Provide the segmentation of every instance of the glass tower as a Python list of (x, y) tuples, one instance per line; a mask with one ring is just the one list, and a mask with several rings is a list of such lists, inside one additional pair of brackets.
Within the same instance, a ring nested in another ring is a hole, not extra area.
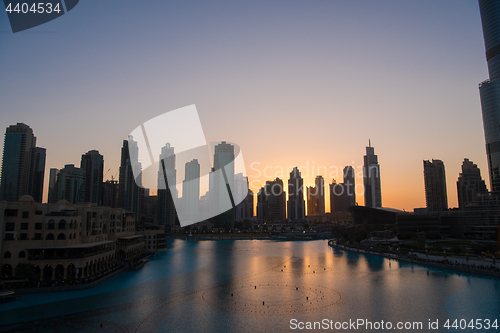
[(290, 175), (288, 182), (288, 198), (289, 196), (288, 205), (288, 220), (301, 220), (305, 219), (305, 204), (303, 192), (303, 180), (300, 172), (298, 168), (294, 167)]
[(381, 192), (380, 167), (378, 163), (378, 157), (374, 153), (374, 147), (371, 147), (371, 143), (369, 140), (369, 147), (366, 147), (366, 154), (364, 157), (364, 189), (365, 207), (382, 207)]
[(37, 203), (42, 201), (43, 183), (46, 153), (45, 149), (36, 147), (36, 138), (31, 128), (27, 125), (23, 123), (17, 123), (16, 125), (12, 125), (7, 128), (5, 133), (0, 190), (0, 201), (17, 201), (22, 195), (31, 195)]
[(96, 203), (99, 205), (103, 204), (102, 200), (103, 194), (103, 180), (104, 160), (102, 155), (96, 150), (92, 150), (82, 155), (81, 160), (81, 164), (80, 168), (85, 171), (85, 181), (84, 200), (85, 202)]
[(484, 128), (486, 149), (490, 179), (491, 191), (496, 193), (500, 192), (500, 1), (492, 0), (479, 0), (480, 11), (486, 52), (486, 57), (489, 75), (489, 79), (483, 82), (479, 86)]

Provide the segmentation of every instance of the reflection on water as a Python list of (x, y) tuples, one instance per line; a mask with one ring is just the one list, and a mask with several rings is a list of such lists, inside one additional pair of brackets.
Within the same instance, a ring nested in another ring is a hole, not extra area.
[(339, 321), (366, 319), (377, 321), (422, 321), (426, 332), (428, 320), (444, 322), (448, 318), (494, 318), (500, 311), (500, 285), (498, 279), (425, 267), (377, 256), (343, 251), (328, 247), (327, 241), (280, 242), (268, 241), (190, 241), (177, 239), (170, 242), (167, 252), (159, 253), (139, 271), (124, 273), (90, 290), (32, 295), (23, 295), (20, 301), (0, 304), (3, 325), (30, 322), (23, 326), (1, 326), (3, 330), (49, 331), (54, 330), (81, 332), (97, 330), (102, 325), (108, 331), (138, 332), (193, 331), (215, 332), (222, 331), (282, 331), (290, 329), (290, 319), (295, 318), (301, 321), (320, 321), (324, 319)]

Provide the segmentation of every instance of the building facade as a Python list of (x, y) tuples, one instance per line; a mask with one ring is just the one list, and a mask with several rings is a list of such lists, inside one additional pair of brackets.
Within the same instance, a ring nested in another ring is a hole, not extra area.
[(300, 172), (297, 167), (294, 167), (290, 174), (290, 177), (288, 181), (288, 196), (287, 211), (288, 219), (296, 221), (305, 219), (305, 205), (303, 184), (303, 180)]
[(215, 228), (232, 228), (235, 216), (234, 208), (227, 209), (227, 204), (225, 199), (228, 195), (233, 205), (234, 205), (233, 196), (230, 189), (234, 189), (234, 182), (235, 176), (234, 165), (235, 153), (234, 146), (223, 141), (219, 144), (215, 145), (214, 150), (214, 163), (211, 180), (214, 182), (210, 187), (210, 194), (214, 209), (219, 214), (213, 218)]
[(80, 168), (85, 171), (84, 199), (84, 202), (96, 203), (99, 205), (103, 205), (103, 182), (104, 160), (103, 156), (96, 150), (92, 150), (82, 155)]
[(431, 163), (428, 159), (423, 161), (424, 173), (424, 178), (426, 201), (426, 206), (429, 212), (447, 211), (448, 209), (447, 192), (445, 170), (444, 163), (440, 160), (433, 159)]
[(273, 181), (266, 181), (264, 190), (265, 200), (265, 215), (264, 220), (271, 222), (272, 221), (282, 221), (286, 219), (286, 192), (284, 191), (283, 182), (281, 179), (277, 178)]
[(325, 201), (324, 184), (324, 180), (322, 176), (317, 176), (315, 179), (315, 187), (307, 187), (307, 204), (308, 202), (307, 211), (307, 216), (325, 216)]
[(36, 147), (36, 138), (31, 128), (22, 122), (8, 127), (5, 132), (2, 165), (0, 189), (0, 201), (17, 201), (22, 195), (32, 195), (37, 202), (42, 202), (43, 187), (46, 153), (45, 149)]
[(134, 160), (132, 164), (132, 158), (136, 159), (138, 155), (138, 149), (137, 142), (133, 141), (133, 137), (129, 137), (130, 140), (124, 140), (121, 152), (121, 162), (119, 172), (119, 182), (118, 207), (123, 208), (128, 211), (135, 213), (136, 219), (138, 222), (141, 216), (144, 193), (144, 189), (142, 187), (141, 171), (137, 169), (135, 173), (140, 176), (135, 180), (133, 168), (141, 168), (140, 161)]
[[(174, 198), (177, 199), (177, 191), (171, 191), (169, 186), (176, 186), (176, 158), (174, 150), (174, 147), (171, 147), (170, 143), (166, 143), (166, 145), (162, 148), (159, 159), (158, 184), (158, 189), (157, 196), (158, 202), (157, 209), (158, 223), (163, 226), (167, 232), (171, 232), (174, 226), (178, 225), (177, 215), (174, 203)], [(167, 181), (165, 181), (165, 176), (167, 177)]]
[(0, 262), (0, 276), (4, 279), (15, 279), (17, 265), (29, 265), (35, 275), (35, 280), (46, 281), (94, 277), (118, 265), (119, 261), (131, 260), (143, 254), (145, 250), (144, 238), (135, 234), (135, 220), (133, 214), (128, 213), (123, 209), (115, 209), (87, 204), (71, 204), (66, 201), (62, 201), (52, 204), (44, 204), (36, 203), (32, 197), (25, 195), (15, 202), (0, 202), (0, 223), (2, 235), (0, 246), (1, 253)]
[(344, 183), (336, 183), (335, 178), (330, 185), (330, 205), (331, 213), (342, 212), (347, 212), (349, 207), (356, 205), (355, 190), (355, 185), (354, 168), (351, 166), (346, 166), (343, 170)]
[(371, 147), (371, 143), (369, 140), (369, 145), (366, 149), (366, 154), (364, 157), (364, 167), (363, 171), (364, 177), (364, 195), (365, 207), (382, 207), (381, 187), (380, 170), (380, 166), (378, 162), (378, 156), (374, 154), (374, 147)]
[(57, 182), (57, 178), (59, 173), (59, 169), (55, 168), (51, 168), (50, 171), (49, 176), (48, 197), (48, 203), (55, 203), (58, 201), (57, 198), (57, 190), (56, 186)]
[(486, 152), (487, 156), (490, 180), (490, 188), (493, 193), (500, 193), (500, 128), (498, 124), (500, 123), (500, 4), (494, 0), (479, 0), (479, 4), (482, 24), (489, 78), (489, 79), (481, 83), (479, 87), (485, 137)]
[(65, 200), (73, 204), (85, 202), (85, 172), (83, 169), (75, 167), (73, 164), (67, 164), (64, 168), (59, 170), (56, 181), (55, 190), (56, 201)]
[(457, 191), (459, 207), (461, 209), (465, 209), (466, 207), (475, 206), (479, 205), (481, 201), (481, 197), (488, 196), (488, 191), (485, 183), (481, 176), (480, 169), (473, 162), (466, 158), (463, 162), (462, 167), (462, 171), (459, 176), (457, 183)]
[(197, 159), (193, 159), (193, 160), (185, 164), (185, 178), (183, 182), (182, 191), (182, 200), (184, 212), (184, 216), (190, 221), (194, 221), (198, 218), (199, 210), (200, 184), (200, 165)]
[(254, 199), (253, 196), (253, 192), (249, 189), (248, 178), (244, 176), (241, 172), (235, 175), (234, 188), (236, 192), (236, 198), (246, 198), (235, 206), (235, 221), (239, 222), (248, 219), (253, 218), (254, 214), (253, 209), (253, 203)]

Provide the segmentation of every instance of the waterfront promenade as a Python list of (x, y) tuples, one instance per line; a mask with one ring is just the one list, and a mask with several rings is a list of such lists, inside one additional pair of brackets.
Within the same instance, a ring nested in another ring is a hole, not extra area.
[(498, 261), (494, 263), (493, 262), (476, 258), (467, 258), (450, 256), (444, 257), (445, 256), (427, 255), (413, 252), (408, 254), (398, 254), (383, 252), (376, 250), (368, 250), (346, 245), (337, 244), (336, 240), (329, 240), (328, 242), (329, 246), (348, 251), (376, 255), (398, 260), (419, 264), (432, 267), (459, 271), (496, 277), (500, 278), (500, 264)]

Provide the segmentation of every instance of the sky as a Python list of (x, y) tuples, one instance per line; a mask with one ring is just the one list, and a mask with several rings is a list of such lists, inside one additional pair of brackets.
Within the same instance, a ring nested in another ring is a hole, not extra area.
[[(413, 0), (243, 1), (85, 0), (60, 18), (23, 32), (12, 33), (6, 13), (0, 15), (0, 130), (18, 122), (25, 122), (34, 130), (38, 145), (47, 149), (45, 188), (50, 168), (63, 168), (65, 164), (79, 165), (83, 153), (96, 148), (105, 158), (105, 179), (118, 176), (122, 142), (132, 130), (148, 120), (169, 111), (196, 104), (207, 142), (226, 141), (236, 143), (241, 149), (252, 190), (256, 192), (266, 181), (278, 177), (287, 180), (293, 166), (301, 167), (305, 185), (312, 185), (319, 169), (327, 184), (342, 181), (341, 169), (349, 164), (359, 171), (369, 138), (379, 158), (383, 206), (411, 211), (416, 207), (425, 207), (423, 160), (440, 159), (445, 163), (449, 206), (458, 207), (456, 184), (463, 159), (468, 158), (478, 165), (489, 188), (478, 84), (488, 78), (478, 2), (474, 0)], [(364, 204), (363, 195), (357, 195), (357, 203)]]

